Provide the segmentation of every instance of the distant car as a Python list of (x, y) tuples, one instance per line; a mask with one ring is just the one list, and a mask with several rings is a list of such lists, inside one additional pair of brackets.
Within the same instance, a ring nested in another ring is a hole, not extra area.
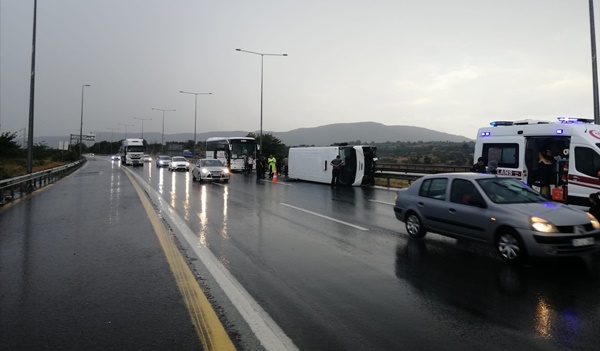
[(89, 156), (91, 157), (95, 157), (94, 153), (90, 153)]
[(168, 168), (171, 171), (177, 171), (182, 170), (189, 171), (190, 167), (189, 163), (185, 157), (179, 156), (173, 156), (169, 165)]
[(112, 155), (111, 158), (111, 160), (120, 160), (120, 156), (118, 155)]
[(214, 181), (219, 181), (228, 182), (230, 177), (230, 173), (228, 169), (220, 160), (214, 159), (199, 159), (192, 170), (192, 181), (198, 180), (200, 182), (209, 180)]
[(521, 262), (528, 256), (549, 257), (574, 256), (590, 253), (598, 250), (600, 243), (600, 223), (588, 213), (560, 203), (547, 200), (534, 190), (517, 179), (489, 174), (466, 173), (429, 174), (418, 179), (405, 189), (401, 189), (397, 192), (394, 210), (396, 218), (405, 223), (407, 232), (411, 237), (420, 238), (428, 231), (455, 238), (469, 239), (493, 244), (503, 260), (510, 262)]
[(152, 160), (151, 156), (147, 154), (144, 154), (143, 157), (143, 161), (146, 162), (151, 162)]
[(162, 167), (168, 167), (171, 162), (171, 156), (161, 155), (156, 158), (156, 166), (157, 168)]

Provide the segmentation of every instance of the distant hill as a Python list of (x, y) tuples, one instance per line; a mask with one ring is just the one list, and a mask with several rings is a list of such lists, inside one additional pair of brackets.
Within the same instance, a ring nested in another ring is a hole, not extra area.
[(419, 127), (398, 125), (394, 126), (387, 126), (383, 124), (374, 122), (361, 122), (359, 123), (347, 123), (333, 124), (311, 128), (303, 128), (297, 129), (287, 132), (273, 132), (272, 134), (283, 141), (287, 146), (305, 145), (326, 146), (338, 142), (347, 142), (360, 140), (363, 144), (373, 142), (379, 143), (389, 141), (393, 142), (400, 141), (410, 142), (426, 141), (446, 141), (457, 142), (470, 141), (471, 139), (462, 136), (445, 133)]
[[(340, 142), (360, 141), (364, 143), (375, 143), (403, 141), (408, 142), (448, 141), (457, 142), (471, 141), (473, 140), (463, 136), (450, 134), (420, 127), (399, 125), (389, 126), (374, 122), (358, 122), (356, 123), (347, 123), (333, 124), (317, 127), (296, 129), (286, 132), (273, 132), (264, 130), (263, 133), (269, 133), (278, 138), (285, 144), (289, 146), (306, 145), (325, 146)], [(196, 141), (205, 141), (208, 137), (225, 136), (246, 136), (248, 131), (217, 131), (215, 132), (197, 133)], [(34, 138), (35, 143), (44, 142), (52, 148), (57, 148), (60, 141), (69, 141), (68, 137), (54, 137), (42, 136)], [(164, 138), (165, 142), (174, 141), (185, 141), (194, 139), (193, 133), (166, 134)], [(161, 133), (144, 133), (144, 138), (150, 143), (160, 143), (162, 139)], [(104, 132), (97, 135), (97, 141), (111, 141), (111, 133)], [(112, 138), (115, 141), (125, 138), (125, 133), (113, 133)], [(132, 138), (140, 137), (140, 133), (128, 133), (127, 137)]]

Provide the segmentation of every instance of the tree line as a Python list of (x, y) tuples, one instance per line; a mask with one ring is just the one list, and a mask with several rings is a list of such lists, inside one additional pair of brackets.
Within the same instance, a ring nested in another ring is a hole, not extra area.
[[(350, 145), (362, 145), (367, 144), (377, 148), (377, 155), (380, 163), (436, 164), (443, 165), (466, 166), (473, 164), (474, 141), (466, 142), (421, 141), (417, 142), (389, 141), (381, 143), (364, 143), (359, 140), (346, 142)], [(15, 176), (15, 168), (25, 170), (27, 148), (18, 144), (16, 132), (3, 132), (0, 136), (0, 179)], [(79, 144), (71, 145), (70, 150), (64, 151), (51, 148), (43, 142), (34, 144), (34, 164), (41, 165), (53, 162), (71, 162), (79, 159)], [(271, 154), (278, 159), (282, 159), (287, 156), (290, 147), (285, 144), (278, 138), (269, 133), (264, 133), (262, 143), (263, 149), (258, 152), (267, 157)], [(173, 150), (194, 150), (194, 140), (188, 140), (184, 142), (167, 142), (167, 146), (155, 142), (146, 144), (146, 152), (153, 155), (166, 154), (174, 154), (168, 151), (169, 147)], [(83, 153), (107, 154), (117, 154), (122, 141), (101, 141), (89, 146), (84, 143), (81, 147)], [(197, 141), (195, 151), (201, 155), (205, 155), (205, 141)], [(251, 132), (246, 136), (255, 138), (258, 145), (260, 136)], [(168, 146), (174, 144), (178, 147)]]

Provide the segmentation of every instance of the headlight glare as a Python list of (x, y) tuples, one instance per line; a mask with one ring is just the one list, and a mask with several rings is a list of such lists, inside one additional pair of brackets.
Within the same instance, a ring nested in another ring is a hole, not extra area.
[(558, 230), (553, 224), (546, 220), (542, 218), (534, 216), (530, 218), (531, 225), (534, 230), (545, 233), (551, 233), (558, 232)]
[(588, 212), (585, 213), (590, 217), (591, 223), (594, 229), (599, 229), (600, 227), (600, 223), (593, 215)]

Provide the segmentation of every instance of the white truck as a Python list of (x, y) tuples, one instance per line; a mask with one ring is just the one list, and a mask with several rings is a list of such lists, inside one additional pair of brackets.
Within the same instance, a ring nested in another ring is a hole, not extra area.
[(119, 151), (119, 154), (122, 164), (136, 166), (136, 165), (143, 166), (144, 162), (143, 156), (145, 151), (144, 139), (124, 139), (121, 144)]
[(600, 126), (593, 123), (593, 120), (581, 118), (559, 117), (557, 122), (533, 120), (507, 121), (494, 121), (487, 127), (479, 128), (475, 147), (474, 160), (483, 157), (487, 165), (491, 161), (496, 161), (498, 165), (496, 170), (497, 174), (508, 175), (518, 178), (535, 188), (539, 187), (540, 181), (539, 163), (540, 159), (540, 153), (550, 149), (554, 157), (552, 178), (550, 184), (552, 200), (575, 205), (590, 207), (588, 195), (600, 191)]
[(351, 186), (374, 185), (375, 168), (375, 164), (377, 160), (375, 147), (361, 145), (357, 146), (339, 145), (341, 146), (315, 147), (293, 147), (289, 149), (288, 164), (288, 178), (293, 179), (315, 182), (330, 184), (332, 179), (332, 169), (331, 162), (338, 154), (344, 162), (340, 178), (340, 184)]

